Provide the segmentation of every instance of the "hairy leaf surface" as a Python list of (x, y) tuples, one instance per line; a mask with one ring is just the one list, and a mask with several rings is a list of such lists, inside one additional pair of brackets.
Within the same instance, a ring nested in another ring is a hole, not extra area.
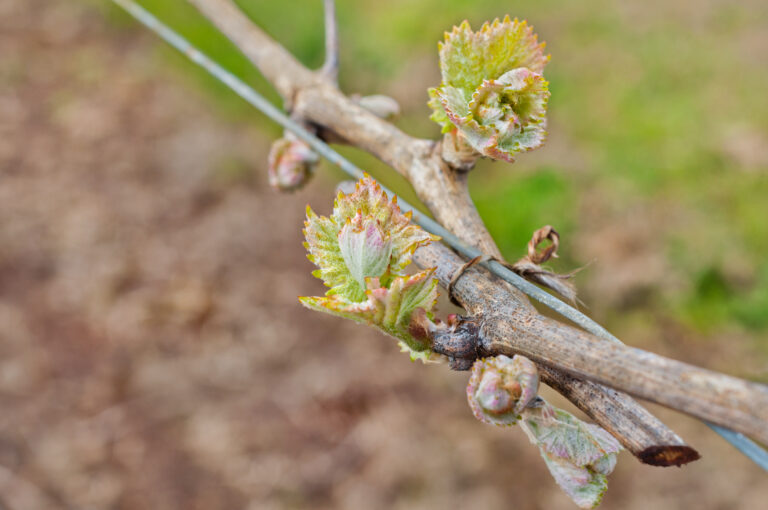
[(526, 23), (506, 18), (502, 21), (496, 20), (491, 24), (486, 23), (479, 31), (473, 32), (466, 21), (445, 35), (445, 42), (439, 45), (442, 80), (440, 87), (429, 89), (429, 105), (434, 112), (431, 118), (442, 126), (444, 134), (455, 131), (480, 155), (512, 162), (515, 154), (539, 147), (546, 138), (546, 108), (550, 92), (541, 72), (550, 57), (543, 53), (544, 46)]
[(434, 306), (437, 296), (437, 280), (433, 277), (434, 270), (428, 270), (412, 275), (403, 274), (403, 270), (411, 261), (412, 254), (418, 247), (438, 239), (410, 222), (410, 215), (401, 213), (394, 197), (390, 202), (387, 195), (373, 179), (367, 176), (358, 183), (354, 192), (348, 195), (340, 193), (335, 200), (333, 214), (329, 217), (318, 216), (308, 207), (304, 232), (310, 260), (319, 267), (313, 274), (323, 280), (330, 288), (324, 297), (301, 297), (300, 301), (309, 308), (339, 316), (376, 327), (385, 333), (398, 339), (402, 347), (409, 351), (413, 358), (427, 359), (431, 352), (429, 339), (414, 336), (410, 329), (414, 314), (420, 309), (428, 314)]

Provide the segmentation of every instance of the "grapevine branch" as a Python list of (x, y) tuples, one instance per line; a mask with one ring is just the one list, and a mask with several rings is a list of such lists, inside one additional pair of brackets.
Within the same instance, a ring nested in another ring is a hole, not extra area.
[[(331, 151), (328, 147), (318, 140), (313, 138), (299, 127), (283, 116), (261, 98), (251, 89), (231, 75), (191, 48), (188, 43), (164, 27), (148, 14), (127, 0), (114, 0), (118, 3), (122, 5), (135, 15), (151, 28), (158, 32), (172, 44), (186, 53), (196, 62), (204, 66), (210, 71), (214, 73), (243, 97), (282, 124), (286, 127), (293, 130), (320, 152), (331, 156), (328, 158), (335, 162), (340, 163), (342, 167), (346, 167), (354, 173), (357, 171), (350, 163)], [(305, 79), (303, 83), (304, 86), (315, 84), (321, 86), (323, 85), (322, 80), (317, 80), (315, 75), (301, 66), (288, 54), (254, 27), (250, 26), (248, 21), (244, 17), (240, 16), (240, 20), (231, 27), (236, 32), (241, 30), (241, 35), (246, 33), (246, 40), (249, 38), (248, 33), (256, 38), (257, 43), (266, 43), (273, 50), (277, 50), (277, 58), (272, 62), (280, 62), (284, 67), (286, 62), (286, 58), (295, 65), (289, 67), (288, 75), (293, 74), (297, 76), (290, 77), (269, 64), (270, 58), (275, 58), (275, 53), (272, 51), (272, 57), (269, 56), (270, 51), (262, 52), (258, 44), (254, 45), (244, 45), (251, 48), (250, 51), (246, 51), (258, 65), (259, 61), (259, 54), (261, 54), (261, 58), (267, 58), (262, 69), (274, 82), (277, 88), (283, 93), (289, 93), (284, 97), (290, 97), (299, 92), (299, 88), (293, 84), (292, 78), (300, 77)], [(196, 3), (200, 4), (204, 9), (206, 5), (215, 11), (224, 6), (220, 12), (213, 14), (221, 14), (226, 18), (234, 14), (236, 22), (239, 14), (229, 2), (206, 2), (199, 0)], [(416, 255), (424, 254), (425, 257), (453, 257), (456, 259), (454, 269), (460, 266), (462, 262), (451, 252), (445, 248), (438, 245), (433, 245), (435, 250), (421, 248)], [(460, 299), (465, 291), (463, 287), (468, 284), (471, 288), (477, 275), (469, 274), (460, 278), (457, 293)], [(506, 287), (511, 293), (514, 290), (510, 287), (500, 283), (501, 282), (491, 280), (491, 285), (496, 286), (498, 290)], [(619, 425), (618, 429), (623, 432), (627, 428), (631, 429), (632, 421), (630, 420), (627, 427)], [(753, 384), (754, 388), (750, 388), (747, 382), (743, 384), (747, 384), (747, 391), (758, 390), (762, 389)], [(568, 336), (574, 333), (569, 328), (563, 327)], [(557, 359), (553, 364), (557, 366), (561, 365), (561, 360)], [(639, 406), (630, 400), (630, 404), (642, 410)], [(488, 275), (479, 274), (479, 277), (489, 279)], [(462, 252), (466, 252), (471, 249), (463, 247)], [(422, 146), (426, 143), (430, 142), (420, 141)], [(602, 423), (602, 425), (611, 430), (609, 426)], [(605, 330), (596, 330), (597, 334)], [(594, 406), (594, 400), (588, 404)], [(592, 415), (599, 421), (599, 416)], [(445, 274), (442, 278), (444, 284), (445, 282)], [(496, 267), (493, 271), (500, 272)], [(590, 337), (590, 342), (596, 339)], [(562, 326), (555, 326), (555, 330)], [(469, 304), (464, 305), (471, 309)], [(365, 113), (357, 111), (357, 114)], [(397, 129), (394, 136), (397, 137)], [(706, 376), (709, 374), (697, 374)], [(573, 400), (573, 394), (569, 395)], [(576, 374), (578, 371), (571, 370)], [(516, 302), (512, 304), (519, 306)], [(582, 335), (589, 338), (589, 335)], [(438, 252), (442, 250), (442, 255)], [(473, 270), (476, 274), (478, 270)], [(643, 423), (648, 423), (646, 419)], [(521, 300), (525, 301), (524, 296)], [(515, 298), (514, 294), (510, 294)], [(635, 449), (634, 453), (638, 453)], [(215, 16), (210, 16), (215, 19)], [(351, 138), (347, 137), (348, 141)], [(377, 144), (373, 143), (374, 147)], [(562, 391), (562, 388), (557, 388)], [(229, 11), (227, 14), (227, 7)], [(366, 133), (370, 134), (367, 130)]]
[[(465, 174), (454, 172), (441, 158), (438, 144), (429, 140), (414, 139), (387, 122), (380, 120), (347, 98), (321, 75), (304, 67), (288, 52), (247, 19), (229, 0), (190, 0), (261, 70), (284, 98), (289, 98), (295, 115), (299, 115), (352, 144), (377, 156), (410, 180), (420, 198), (442, 223), (466, 242), (499, 259), (501, 254), (483, 224), (469, 196)], [(573, 388), (573, 402), (605, 428), (617, 433), (617, 437), (628, 450), (646, 462), (660, 461), (660, 465), (680, 464), (698, 458), (698, 454), (673, 432), (631, 398), (594, 383), (581, 383), (557, 370), (546, 370), (546, 381), (554, 387)], [(509, 292), (508, 298), (515, 311), (528, 316), (536, 314), (535, 309), (520, 291), (505, 285)], [(648, 457), (648, 451), (669, 451), (667, 456)], [(606, 402), (610, 402), (613, 412), (606, 410)], [(642, 422), (628, 417), (644, 416)], [(432, 245), (419, 250), (433, 250)]]
[[(485, 310), (487, 335), (482, 343), (486, 354), (519, 352), (545, 365), (675, 408), (721, 425), (728, 426), (768, 442), (768, 436), (764, 424), (768, 422), (768, 390), (764, 386), (713, 373), (624, 346), (615, 345), (573, 328), (540, 316), (521, 292), (505, 285), (508, 301), (494, 313)], [(294, 113), (333, 132), (350, 143), (377, 156), (408, 178), (419, 196), (435, 215), (438, 220), (464, 240), (492, 256), (501, 257), (498, 249), (482, 223), (468, 194), (466, 174), (454, 171), (442, 158), (438, 143), (413, 138), (374, 116), (348, 99), (323, 77), (299, 64), (294, 57), (255, 26), (229, 0), (190, 0), (237, 45), (294, 106)], [(456, 294), (466, 308), (478, 314), (491, 304), (479, 293)], [(631, 378), (621, 367), (625, 364), (632, 367)], [(581, 349), (567, 348), (572, 341)], [(441, 248), (424, 247), (419, 250), (436, 250)], [(504, 285), (497, 281), (492, 287)]]
[[(524, 316), (513, 312), (508, 300), (508, 291), (483, 269), (471, 268), (455, 281), (453, 288), (454, 294), (477, 320), (477, 335), (469, 340), (481, 355), (507, 355), (522, 354), (543, 365), (563, 370), (576, 377), (590, 380), (628, 391), (635, 395), (713, 422), (749, 432), (762, 441), (768, 441), (768, 432), (765, 425), (768, 421), (768, 387), (703, 369), (626, 346), (596, 340), (590, 335), (543, 316)], [(447, 286), (464, 262), (447, 248), (436, 245), (432, 250), (417, 250), (414, 259), (419, 266), (437, 267), (436, 276)]]

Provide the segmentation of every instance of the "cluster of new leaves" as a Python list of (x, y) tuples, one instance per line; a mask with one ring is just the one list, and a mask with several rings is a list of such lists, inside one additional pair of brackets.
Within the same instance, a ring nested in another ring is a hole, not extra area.
[(424, 329), (411, 327), (414, 322), (425, 314), (429, 317), (437, 297), (437, 281), (433, 276), (434, 268), (408, 276), (403, 272), (416, 248), (438, 239), (410, 222), (410, 213), (402, 214), (394, 196), (390, 202), (386, 194), (372, 178), (367, 176), (357, 183), (354, 193), (347, 195), (339, 192), (331, 217), (318, 216), (308, 206), (304, 232), (309, 258), (319, 269), (312, 273), (330, 287), (324, 297), (301, 297), (300, 301), (309, 308), (374, 326), (399, 340), (402, 348), (410, 353), (412, 358), (426, 361), (431, 353), (431, 341), (428, 335), (417, 334)]
[(550, 472), (558, 484), (575, 503), (583, 508), (592, 508), (598, 505), (607, 488), (607, 476), (614, 469), (621, 446), (611, 435), (598, 426), (583, 422), (565, 411), (555, 408), (536, 395), (538, 384), (538, 374), (535, 366), (529, 359), (517, 355), (511, 358), (502, 355), (494, 357), (475, 361), (467, 390), (469, 403), (476, 417), (483, 422), (501, 426), (513, 425), (519, 422), (532, 443), (537, 445)]
[(537, 41), (537, 36), (525, 21), (512, 20), (507, 16), (503, 21), (495, 20), (490, 24), (486, 22), (479, 31), (473, 32), (467, 20), (445, 35), (445, 41), (439, 44), (439, 50), (442, 82), (439, 87), (429, 89), (429, 105), (434, 111), (431, 118), (441, 126), (451, 142), (458, 147), (465, 147), (481, 155), (512, 162), (516, 153), (538, 148), (546, 137), (546, 108), (549, 96), (548, 85), (541, 73), (550, 56), (544, 55), (544, 44)]

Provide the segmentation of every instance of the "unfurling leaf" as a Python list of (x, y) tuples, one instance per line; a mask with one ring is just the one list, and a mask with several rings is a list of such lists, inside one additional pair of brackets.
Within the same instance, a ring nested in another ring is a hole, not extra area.
[(384, 274), (389, 264), (392, 248), (391, 238), (382, 229), (379, 221), (369, 216), (364, 217), (359, 212), (353, 219), (347, 219), (338, 236), (339, 245), (342, 256), (351, 276), (363, 289), (366, 285), (366, 277), (378, 277)]
[(319, 156), (303, 141), (298, 139), (289, 132), (284, 137), (273, 142), (268, 158), (268, 176), (270, 186), (282, 191), (292, 191), (302, 187), (310, 178), (319, 160)]
[(445, 35), (445, 42), (439, 45), (442, 80), (440, 87), (429, 89), (429, 105), (434, 112), (431, 118), (443, 127), (443, 132), (462, 139), (479, 155), (513, 162), (515, 153), (538, 148), (546, 138), (546, 107), (550, 94), (542, 73), (549, 58), (543, 52), (544, 44), (537, 41), (537, 37), (528, 23), (506, 18), (502, 21), (496, 20), (491, 24), (485, 23), (479, 31), (473, 33), (467, 20)]
[(391, 202), (378, 184), (368, 176), (358, 182), (353, 193), (348, 195), (338, 194), (331, 217), (318, 216), (308, 207), (304, 231), (309, 258), (319, 269), (313, 273), (330, 288), (325, 297), (301, 297), (300, 301), (309, 308), (374, 326), (399, 340), (402, 347), (411, 353), (412, 358), (428, 359), (431, 345), (430, 338), (414, 334), (417, 329), (410, 327), (416, 316), (422, 317), (432, 311), (437, 297), (437, 282), (431, 269), (408, 276), (402, 270), (410, 263), (413, 252), (419, 247), (438, 239), (410, 222), (410, 214), (402, 214), (394, 197)]
[(607, 488), (607, 475), (612, 472), (616, 464), (618, 454), (622, 448), (615, 438), (599, 426), (583, 422), (567, 412), (553, 407), (540, 398), (525, 410), (521, 424), (532, 443), (538, 446), (548, 468), (558, 484), (574, 502), (582, 508), (593, 508), (598, 505)]
[(473, 413), (478, 420), (495, 425), (515, 425), (520, 418), (520, 414), (532, 399), (536, 397), (539, 379), (536, 367), (529, 359), (522, 356), (516, 355), (512, 358), (503, 355), (478, 360), (473, 364), (472, 373), (467, 389), (468, 400)]

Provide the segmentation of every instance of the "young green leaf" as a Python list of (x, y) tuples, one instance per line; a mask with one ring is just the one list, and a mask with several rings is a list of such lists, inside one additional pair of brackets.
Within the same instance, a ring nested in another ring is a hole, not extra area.
[(322, 279), (330, 288), (325, 297), (301, 297), (300, 301), (309, 308), (374, 326), (399, 340), (402, 347), (411, 353), (411, 358), (429, 359), (431, 345), (430, 338), (415, 334), (411, 326), (419, 310), (422, 317), (432, 311), (437, 297), (437, 283), (432, 269), (408, 276), (402, 270), (409, 264), (413, 253), (418, 247), (438, 239), (410, 222), (410, 214), (402, 214), (394, 197), (391, 202), (378, 184), (368, 175), (357, 184), (354, 192), (348, 195), (340, 193), (335, 201), (333, 213), (330, 218), (317, 215), (308, 207), (304, 232), (310, 260), (320, 268), (312, 274)]
[(607, 488), (607, 475), (612, 472), (616, 464), (618, 454), (622, 449), (617, 440), (599, 426), (583, 422), (567, 412), (553, 407), (540, 398), (525, 410), (521, 424), (532, 443), (538, 446), (547, 466), (555, 480), (576, 504), (583, 508), (593, 508), (598, 505)]

